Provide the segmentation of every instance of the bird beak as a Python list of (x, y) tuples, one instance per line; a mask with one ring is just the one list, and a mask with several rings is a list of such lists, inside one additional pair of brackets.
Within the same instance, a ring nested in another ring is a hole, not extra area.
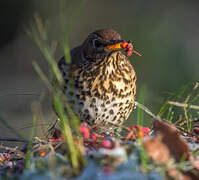
[(121, 50), (125, 50), (127, 54), (127, 56), (131, 56), (133, 53), (139, 55), (137, 56), (142, 56), (141, 54), (133, 49), (133, 46), (130, 40), (128, 41), (119, 40), (110, 45), (105, 46), (104, 49), (105, 50), (114, 51)]
[(115, 42), (114, 44), (108, 45), (104, 47), (104, 50), (110, 50), (114, 51), (117, 50), (121, 50), (125, 48), (124, 45), (124, 43), (128, 44), (127, 43), (123, 41), (117, 42), (119, 41)]

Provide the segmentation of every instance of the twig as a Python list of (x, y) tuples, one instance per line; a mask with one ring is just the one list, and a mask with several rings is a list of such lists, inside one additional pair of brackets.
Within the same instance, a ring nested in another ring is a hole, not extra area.
[(195, 105), (191, 105), (183, 103), (171, 101), (168, 101), (168, 105), (169, 104), (176, 106), (185, 108), (188, 107), (191, 109), (199, 110), (199, 106)]
[(141, 109), (147, 114), (151, 117), (154, 118), (159, 118), (151, 112), (147, 107), (142, 104), (138, 103), (140, 102), (135, 101), (135, 106), (136, 106)]
[[(31, 128), (33, 127), (32, 123), (31, 125), (23, 126), (24, 127), (20, 127), (14, 128), (17, 130), (22, 130), (26, 129)], [(39, 123), (41, 124), (37, 124), (36, 127), (45, 126), (49, 126), (49, 123)]]
[[(193, 92), (198, 88), (199, 84), (198, 82), (196, 82), (193, 88), (186, 98), (184, 102), (184, 104), (187, 104), (191, 97)], [(187, 125), (188, 128), (189, 126), (189, 120), (187, 110), (187, 106), (184, 106), (183, 108), (186, 121)]]
[[(177, 122), (174, 124), (179, 124), (180, 126), (184, 126), (186, 124), (186, 120), (181, 120)], [(198, 122), (199, 121), (199, 117), (195, 117), (197, 118), (189, 119), (189, 122), (194, 123)]]

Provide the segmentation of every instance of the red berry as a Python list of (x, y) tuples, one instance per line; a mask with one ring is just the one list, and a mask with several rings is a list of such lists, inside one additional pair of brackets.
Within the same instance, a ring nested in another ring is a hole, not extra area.
[(107, 140), (104, 140), (102, 143), (103, 147), (107, 148), (111, 148), (112, 146), (112, 145), (111, 141)]
[(199, 135), (199, 126), (195, 126), (193, 129), (194, 133), (198, 135)]
[(92, 140), (96, 140), (97, 137), (94, 135), (92, 135), (91, 138)]
[(80, 132), (83, 134), (84, 138), (88, 138), (90, 136), (90, 132), (87, 126), (85, 125), (81, 125), (80, 128)]
[(125, 49), (126, 47), (127, 49), (128, 43), (127, 42), (123, 42), (121, 45), (121, 47)]
[(141, 127), (141, 131), (144, 133), (149, 133), (150, 131), (151, 130), (147, 127)]

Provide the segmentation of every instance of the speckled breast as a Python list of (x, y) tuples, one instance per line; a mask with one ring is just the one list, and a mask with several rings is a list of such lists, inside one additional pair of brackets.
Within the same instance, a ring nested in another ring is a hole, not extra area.
[(101, 61), (91, 64), (84, 65), (81, 69), (78, 69), (73, 72), (73, 83), (68, 82), (66, 90), (66, 94), (72, 105), (73, 110), (78, 113), (80, 113), (80, 119), (86, 122), (91, 125), (98, 124), (102, 125), (104, 131), (108, 130), (112, 125), (121, 125), (128, 117), (133, 108), (134, 104), (134, 100), (136, 92), (136, 75), (134, 70), (132, 66), (128, 60), (125, 55), (120, 52), (114, 52), (108, 57)]

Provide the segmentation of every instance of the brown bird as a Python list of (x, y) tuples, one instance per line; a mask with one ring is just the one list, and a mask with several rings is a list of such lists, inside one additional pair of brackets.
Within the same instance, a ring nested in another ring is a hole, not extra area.
[[(86, 122), (91, 126), (95, 126), (97, 132), (110, 132), (123, 123), (128, 117), (133, 108), (136, 91), (136, 75), (133, 67), (127, 58), (129, 56), (133, 53), (140, 54), (133, 50), (133, 47), (130, 41), (127, 42), (121, 39), (120, 35), (112, 29), (101, 29), (89, 34), (85, 41), (80, 45), (71, 50), (71, 63), (67, 63), (64, 57), (58, 62), (58, 66), (63, 76), (64, 81), (64, 85), (63, 89), (72, 108), (75, 113), (80, 115), (80, 120)], [(126, 51), (126, 54), (125, 54), (121, 51)]]

